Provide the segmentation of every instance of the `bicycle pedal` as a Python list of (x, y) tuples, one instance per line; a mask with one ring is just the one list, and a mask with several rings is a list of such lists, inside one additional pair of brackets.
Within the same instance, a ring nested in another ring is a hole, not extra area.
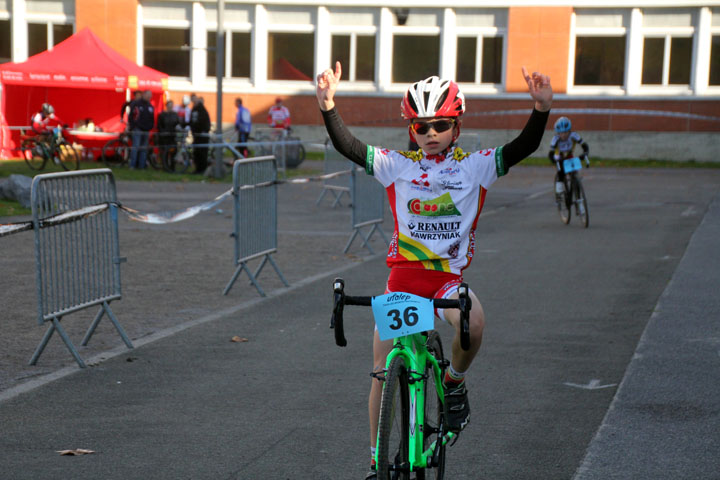
[(384, 370), (380, 372), (372, 372), (371, 371), (370, 376), (378, 380), (379, 381), (384, 382), (386, 379), (385, 375), (387, 371), (388, 370)]

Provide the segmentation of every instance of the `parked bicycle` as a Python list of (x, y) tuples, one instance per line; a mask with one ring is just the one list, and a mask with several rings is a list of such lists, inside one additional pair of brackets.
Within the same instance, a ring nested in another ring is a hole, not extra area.
[(445, 427), (443, 374), (450, 362), (444, 358), (442, 344), (438, 333), (434, 329), (434, 308), (458, 308), (461, 312), (461, 345), (464, 350), (470, 349), (469, 314), (471, 307), (468, 286), (464, 283), (458, 287), (459, 299), (429, 299), (401, 292), (373, 297), (345, 296), (343, 279), (335, 279), (334, 284), (334, 303), (331, 325), (334, 329), (336, 344), (340, 346), (348, 345), (344, 335), (343, 318), (344, 305), (372, 306), (376, 324), (382, 340), (394, 338), (393, 348), (387, 358), (385, 370), (371, 375), (384, 382), (381, 403), (376, 453), (377, 480), (409, 480), (411, 471), (415, 473), (414, 479), (422, 480), (432, 478), (438, 480), (444, 477), (447, 444), (458, 436)]
[[(129, 164), (130, 154), (132, 147), (131, 132), (124, 131), (117, 138), (110, 140), (102, 147), (101, 156), (103, 163), (110, 168), (116, 168), (125, 166)], [(158, 170), (163, 168), (161, 161), (158, 157), (155, 147), (151, 141), (147, 146), (148, 150), (147, 159), (150, 166), (154, 169)]]
[[(564, 160), (563, 166), (565, 172), (564, 181), (560, 182), (560, 174), (556, 172), (555, 181), (555, 185), (561, 186), (561, 191), (556, 191), (556, 203), (561, 219), (565, 224), (569, 224), (571, 217), (572, 210), (574, 209), (577, 217), (581, 220), (582, 225), (586, 228), (589, 226), (589, 214), (587, 201), (581, 178), (579, 173), (582, 168), (581, 160), (577, 156), (569, 159)], [(586, 164), (589, 168), (589, 159), (586, 157)]]
[(260, 155), (274, 155), (278, 161), (278, 164), (281, 169), (290, 168), (295, 168), (306, 159), (306, 151), (299, 137), (292, 137), (288, 129), (276, 128), (263, 129), (257, 128), (255, 135), (255, 140)]
[(186, 173), (192, 162), (192, 145), (188, 140), (187, 134), (183, 131), (176, 134), (175, 143), (167, 147), (162, 160), (164, 170), (171, 173)]
[(79, 169), (80, 157), (72, 144), (63, 138), (62, 132), (62, 128), (56, 126), (51, 133), (28, 136), (22, 133), (23, 137), (20, 148), (22, 157), (30, 168), (34, 170), (40, 170), (44, 169), (48, 161), (52, 161), (54, 164), (59, 165), (65, 170), (75, 170)]

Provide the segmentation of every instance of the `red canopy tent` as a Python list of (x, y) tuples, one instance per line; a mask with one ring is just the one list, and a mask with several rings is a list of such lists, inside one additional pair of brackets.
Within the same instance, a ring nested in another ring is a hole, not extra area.
[[(120, 119), (120, 110), (130, 90), (149, 90), (155, 93), (161, 93), (167, 90), (167, 75), (151, 68), (138, 65), (115, 51), (96, 36), (88, 27), (48, 50), (33, 56), (23, 63), (8, 63), (0, 65), (0, 83), (2, 90), (0, 101), (0, 158), (17, 157), (16, 149), (20, 141), (20, 132), (7, 127), (29, 125), (31, 116), (40, 110), (42, 104), (46, 102), (52, 104), (58, 117), (72, 127), (76, 122), (91, 117), (96, 125), (109, 132), (119, 132), (125, 128)], [(162, 111), (163, 95), (155, 94), (152, 101), (156, 112)]]

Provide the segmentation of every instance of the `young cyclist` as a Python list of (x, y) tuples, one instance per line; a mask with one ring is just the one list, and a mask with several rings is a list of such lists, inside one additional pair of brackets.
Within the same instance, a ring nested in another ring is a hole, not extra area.
[[(487, 189), (511, 167), (536, 150), (542, 138), (552, 101), (552, 90), (549, 77), (538, 73), (528, 74), (523, 66), (523, 73), (535, 106), (525, 127), (518, 137), (504, 146), (471, 153), (464, 152), (454, 144), (460, 133), (461, 117), (465, 110), (465, 100), (456, 83), (434, 77), (413, 84), (407, 91), (401, 103), (402, 116), (409, 121), (408, 133), (420, 148), (416, 151), (395, 151), (368, 145), (355, 138), (344, 125), (335, 106), (334, 98), (341, 76), (341, 64), (337, 62), (334, 70), (328, 69), (318, 75), (316, 93), (327, 130), (336, 149), (375, 177), (386, 187), (395, 222), (395, 229), (387, 256), (390, 272), (386, 287), (386, 292), (401, 291), (428, 297), (458, 298), (457, 287), (462, 282), (462, 273), (473, 258), (475, 246), (475, 229)], [(435, 313), (455, 328), (456, 334), (452, 344), (451, 364), (445, 375), (447, 423), (452, 431), (461, 431), (468, 422), (470, 413), (464, 376), (481, 345), (484, 323), (483, 309), (475, 294), (471, 292), (470, 350), (461, 350), (459, 336), (459, 313), (456, 309), (439, 310)], [(371, 471), (366, 478), (375, 478), (374, 459), (382, 386), (379, 380), (372, 380), (369, 402), (371, 453)], [(376, 330), (373, 345), (373, 371), (381, 371), (393, 341), (380, 341)]]
[(573, 131), (571, 121), (566, 117), (562, 116), (555, 122), (554, 127), (556, 133), (553, 137), (550, 144), (550, 150), (548, 154), (549, 159), (556, 164), (558, 174), (555, 192), (560, 195), (563, 191), (563, 187), (565, 174), (563, 161), (573, 157), (573, 152), (576, 145), (580, 144), (583, 150), (583, 154), (579, 157), (584, 160), (589, 167), (588, 153), (589, 155), (589, 146), (585, 143), (577, 132)]

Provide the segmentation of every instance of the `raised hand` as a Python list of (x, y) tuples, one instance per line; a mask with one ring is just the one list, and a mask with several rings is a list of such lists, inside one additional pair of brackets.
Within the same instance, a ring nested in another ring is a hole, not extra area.
[(522, 69), (522, 73), (528, 85), (528, 89), (532, 98), (535, 100), (535, 108), (539, 111), (546, 111), (550, 110), (552, 102), (553, 94), (549, 76), (537, 72), (533, 72), (532, 75), (528, 74), (527, 70), (523, 65)]
[(335, 65), (335, 70), (334, 72), (329, 68), (317, 75), (316, 95), (317, 95), (319, 105), (321, 110), (326, 111), (332, 109), (334, 106), (334, 96), (341, 77), (342, 71), (341, 65), (338, 60)]

